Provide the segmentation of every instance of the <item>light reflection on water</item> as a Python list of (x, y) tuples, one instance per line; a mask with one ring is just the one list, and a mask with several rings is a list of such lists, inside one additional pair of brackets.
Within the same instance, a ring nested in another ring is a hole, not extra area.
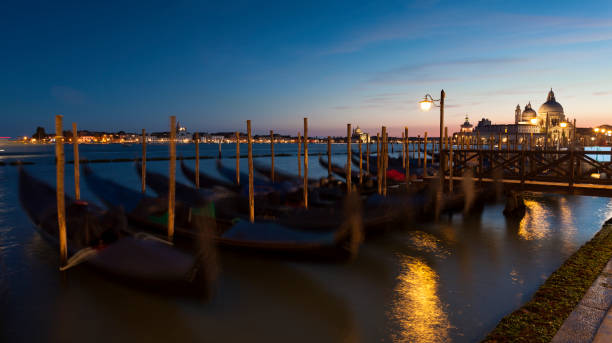
[(550, 211), (542, 205), (539, 201), (531, 199), (525, 199), (525, 204), (527, 208), (525, 215), (520, 223), (518, 234), (521, 239), (528, 240), (544, 239), (550, 232), (550, 224), (549, 219), (551, 215)]
[(394, 295), (389, 316), (392, 321), (398, 323), (401, 329), (391, 333), (392, 340), (396, 342), (445, 342), (449, 341), (448, 331), (450, 327), (445, 308), (438, 294), (438, 274), (421, 259), (402, 255), (399, 259), (400, 267), (400, 274), (397, 279), (397, 285), (394, 290)]

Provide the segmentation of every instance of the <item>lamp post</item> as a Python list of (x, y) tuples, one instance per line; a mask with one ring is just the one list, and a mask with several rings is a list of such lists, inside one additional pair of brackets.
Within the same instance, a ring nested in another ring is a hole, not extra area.
[[(440, 99), (434, 99), (430, 94), (426, 94), (423, 99), (423, 100), (419, 102), (421, 110), (425, 111), (429, 111), (433, 106), (438, 106), (440, 109), (439, 131), (440, 143), (439, 156), (440, 154), (439, 163), (439, 173), (440, 181), (443, 187), (444, 179), (444, 154), (441, 148), (442, 144), (444, 123), (444, 109), (445, 91), (441, 89)], [(439, 105), (435, 105), (435, 101), (439, 103)]]

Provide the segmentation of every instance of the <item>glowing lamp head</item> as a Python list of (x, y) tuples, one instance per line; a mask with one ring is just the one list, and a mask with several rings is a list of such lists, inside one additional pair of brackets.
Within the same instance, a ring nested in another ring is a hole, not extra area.
[(536, 118), (532, 118), (530, 121), (532, 125), (537, 125), (538, 119)]
[(433, 104), (433, 101), (428, 99), (426, 97), (421, 101), (419, 103), (420, 107), (422, 111), (429, 111), (431, 108)]
[(598, 133), (600, 130), (599, 128), (594, 128), (594, 132)]
[(566, 128), (567, 127), (567, 123), (565, 122), (561, 122), (560, 125), (561, 128)]
[(610, 136), (612, 136), (612, 130), (608, 130), (607, 134)]

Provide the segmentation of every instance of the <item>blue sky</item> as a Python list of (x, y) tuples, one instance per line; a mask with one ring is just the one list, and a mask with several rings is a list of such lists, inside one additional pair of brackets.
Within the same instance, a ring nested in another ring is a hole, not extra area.
[(447, 94), (447, 125), (455, 131), (467, 113), (473, 121), (486, 116), (497, 123), (513, 121), (514, 106), (531, 101), (537, 110), (552, 86), (568, 117), (577, 118), (579, 127), (612, 122), (612, 67), (612, 3), (608, 1), (429, 1), (328, 1), (290, 2), (216, 1), (210, 2), (168, 1), (125, 4), (121, 2), (4, 2), (0, 7), (0, 75), (0, 113), (4, 123), (0, 128), (0, 136), (31, 135), (38, 124), (53, 132), (53, 115), (64, 114), (67, 126), (74, 121), (82, 128), (98, 130), (166, 130), (169, 115), (174, 115), (192, 131), (244, 130), (246, 119), (251, 119), (256, 132), (296, 133), (301, 128), (303, 116), (309, 117), (311, 135), (344, 134), (348, 122), (375, 133), (384, 124), (397, 136), (405, 124), (413, 135), (437, 131), (437, 112), (420, 112), (416, 104), (425, 93), (438, 94), (443, 87)]

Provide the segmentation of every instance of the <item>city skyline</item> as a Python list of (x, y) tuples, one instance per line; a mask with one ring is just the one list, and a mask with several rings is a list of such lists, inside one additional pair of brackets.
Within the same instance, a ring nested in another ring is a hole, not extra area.
[(107, 4), (103, 7), (89, 4), (70, 5), (52, 4), (6, 6), (0, 26), (7, 53), (0, 57), (5, 82), (0, 85), (0, 109), (6, 122), (0, 130), (0, 136), (30, 135), (37, 125), (52, 131), (54, 114), (64, 114), (66, 123), (77, 122), (82, 129), (112, 131), (167, 131), (169, 115), (175, 115), (191, 131), (243, 131), (247, 118), (252, 120), (255, 133), (264, 134), (269, 131), (293, 135), (302, 129), (302, 117), (308, 117), (312, 136), (343, 135), (347, 122), (373, 133), (384, 124), (395, 137), (407, 125), (412, 136), (427, 131), (433, 136), (438, 136), (438, 111), (420, 112), (417, 104), (427, 92), (437, 99), (442, 88), (446, 91), (446, 126), (456, 132), (467, 114), (474, 123), (484, 116), (498, 123), (512, 122), (515, 104), (542, 104), (551, 86), (570, 117), (581, 127), (609, 124), (612, 87), (606, 82), (612, 75), (605, 62), (612, 51), (612, 5), (602, 0), (579, 4), (569, 1), (534, 4), (528, 2), (472, 1), (460, 4), (444, 1), (375, 4), (351, 2), (261, 5), (248, 2), (227, 5), (211, 4), (133, 5)]

